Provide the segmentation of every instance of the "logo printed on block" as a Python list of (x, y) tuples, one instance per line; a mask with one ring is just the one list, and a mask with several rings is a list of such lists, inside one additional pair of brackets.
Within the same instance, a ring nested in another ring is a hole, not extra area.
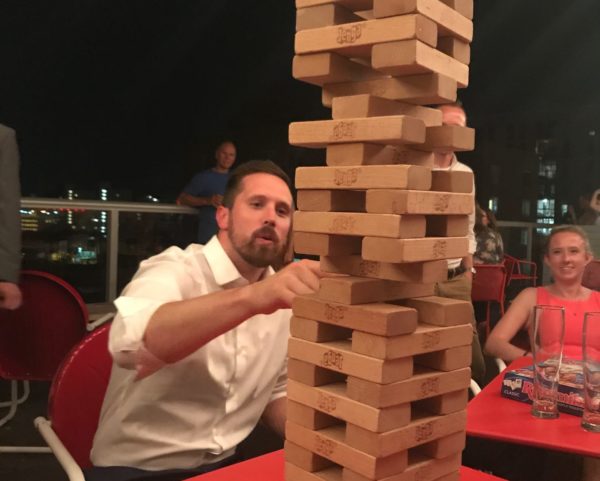
[(350, 186), (357, 182), (358, 178), (358, 174), (360, 173), (360, 169), (346, 169), (342, 170), (337, 168), (334, 173), (334, 184), (339, 185)]
[(361, 37), (362, 31), (362, 25), (354, 25), (350, 27), (339, 27), (338, 30), (337, 43), (341, 45), (346, 44), (350, 44), (354, 43)]
[(333, 351), (328, 351), (324, 353), (321, 361), (321, 365), (325, 367), (334, 367), (340, 370), (343, 369), (343, 362), (344, 358), (342, 353), (337, 352)]
[(436, 197), (434, 203), (434, 210), (437, 212), (446, 212), (449, 206), (450, 199), (450, 195), (448, 194), (444, 194)]
[(352, 139), (355, 137), (355, 133), (356, 127), (354, 122), (341, 121), (334, 126), (332, 131), (331, 140), (337, 141), (344, 139)]
[(347, 309), (343, 306), (333, 306), (329, 304), (325, 304), (325, 318), (331, 321), (340, 320), (344, 319)]
[(331, 413), (336, 411), (337, 407), (337, 400), (333, 397), (325, 394), (319, 391), (318, 393), (317, 402), (318, 409), (324, 412)]
[(362, 260), (359, 265), (359, 275), (367, 277), (370, 275), (376, 275), (379, 273), (381, 265), (379, 263), (371, 261)]
[(420, 387), (420, 391), (423, 396), (426, 396), (437, 393), (439, 390), (439, 378), (435, 378), (431, 379), (428, 379), (423, 382)]
[(437, 331), (432, 332), (424, 333), (422, 340), (422, 348), (427, 349), (433, 348), (439, 344), (441, 339), (441, 332)]
[(331, 456), (335, 451), (336, 445), (330, 440), (322, 438), (321, 436), (317, 435), (315, 439), (315, 452), (324, 456), (327, 457)]
[(445, 240), (441, 239), (434, 242), (432, 250), (433, 250), (433, 254), (434, 258), (444, 258), (446, 255), (447, 247), (447, 243)]
[(415, 440), (418, 442), (422, 442), (428, 439), (433, 435), (434, 429), (433, 422), (427, 422), (427, 423), (420, 425), (416, 427), (415, 436)]

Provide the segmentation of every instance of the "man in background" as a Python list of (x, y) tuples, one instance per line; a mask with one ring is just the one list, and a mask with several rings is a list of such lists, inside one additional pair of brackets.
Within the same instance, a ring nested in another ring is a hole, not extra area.
[(15, 310), (21, 305), (22, 298), (18, 283), (21, 259), (21, 238), (19, 209), (20, 205), (19, 154), (15, 131), (8, 127), (0, 124), (0, 308)]
[[(471, 294), (473, 274), (473, 254), (476, 248), (476, 244), (474, 232), (475, 218), (475, 209), (469, 216), (468, 236), (469, 242), (468, 254), (464, 258), (448, 259), (448, 280), (438, 283), (436, 287), (436, 295), (471, 302)], [(454, 151), (439, 151), (434, 154), (434, 170), (473, 172), (468, 166), (458, 161)], [(472, 356), (472, 377), (479, 383), (483, 383), (485, 372), (485, 364), (475, 324), (475, 320), (473, 317), (473, 333)], [(460, 104), (454, 103), (438, 107), (442, 112), (442, 121), (443, 125), (466, 126), (466, 113)], [(475, 206), (475, 184), (473, 184), (473, 201)]]
[(221, 204), (229, 175), (229, 171), (236, 160), (236, 148), (232, 141), (223, 141), (217, 148), (215, 152), (215, 166), (210, 169), (197, 173), (185, 187), (177, 199), (178, 204), (198, 208), (198, 244), (206, 244), (217, 231), (217, 226), (215, 218), (216, 210)]

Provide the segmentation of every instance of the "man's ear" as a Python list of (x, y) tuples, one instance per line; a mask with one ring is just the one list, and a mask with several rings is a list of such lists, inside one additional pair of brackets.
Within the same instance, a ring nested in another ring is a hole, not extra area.
[(229, 222), (230, 209), (221, 205), (216, 209), (216, 220), (219, 230), (223, 230), (223, 231), (227, 230)]

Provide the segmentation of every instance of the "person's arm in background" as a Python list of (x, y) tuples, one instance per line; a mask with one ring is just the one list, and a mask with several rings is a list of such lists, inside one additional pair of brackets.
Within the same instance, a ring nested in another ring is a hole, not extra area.
[(207, 190), (207, 186), (204, 184), (209, 181), (206, 176), (205, 172), (200, 172), (194, 176), (191, 180), (185, 187), (179, 195), (176, 201), (177, 205), (184, 205), (194, 207), (212, 206), (216, 208), (221, 205), (223, 196), (218, 194), (205, 196), (196, 194)]
[(472, 270), (473, 268), (473, 255), (476, 250), (477, 244), (474, 231), (475, 223), (475, 184), (473, 180), (473, 211), (469, 214), (468, 219), (468, 231), (467, 235), (468, 239), (468, 254), (462, 258), (461, 264), (465, 269), (465, 274), (468, 278), (472, 280), (473, 274)]
[(508, 362), (512, 361), (528, 353), (510, 342), (518, 332), (526, 326), (531, 314), (531, 310), (536, 303), (537, 295), (536, 288), (527, 288), (518, 295), (511, 304), (509, 308), (491, 332), (484, 346), (484, 352), (489, 355), (500, 358)]
[(21, 199), (19, 175), (19, 153), (14, 130), (4, 126), (0, 126), (0, 308), (15, 309), (21, 305), (22, 299), (21, 293), (18, 283), (21, 261), (20, 203)]

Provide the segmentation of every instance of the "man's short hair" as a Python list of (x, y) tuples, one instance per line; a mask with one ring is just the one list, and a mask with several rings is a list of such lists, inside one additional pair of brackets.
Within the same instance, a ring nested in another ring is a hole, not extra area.
[(222, 204), (229, 209), (233, 206), (235, 199), (241, 190), (241, 184), (243, 179), (250, 175), (258, 173), (263, 173), (275, 176), (283, 180), (291, 191), (291, 182), (289, 176), (276, 164), (269, 160), (254, 160), (242, 164), (235, 168), (231, 173), (227, 183)]

